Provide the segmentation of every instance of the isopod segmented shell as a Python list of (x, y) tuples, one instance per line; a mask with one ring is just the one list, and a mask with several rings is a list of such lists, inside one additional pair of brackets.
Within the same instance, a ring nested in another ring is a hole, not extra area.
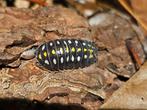
[(54, 71), (55, 70), (72, 69), (83, 68), (92, 64), (96, 62), (97, 49), (94, 43), (86, 40), (72, 39), (58, 39), (56, 40), (50, 41), (43, 44), (37, 49), (35, 54), (37, 59), (39, 63), (47, 69), (50, 70)]

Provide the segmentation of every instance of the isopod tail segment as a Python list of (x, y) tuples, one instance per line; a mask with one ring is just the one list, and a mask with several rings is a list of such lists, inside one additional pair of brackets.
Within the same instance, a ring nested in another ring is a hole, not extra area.
[(54, 40), (44, 43), (38, 47), (38, 48), (35, 53), (36, 59), (38, 60), (39, 64), (46, 68), (46, 69), (54, 71), (70, 69), (74, 69), (83, 68), (91, 65), (97, 62), (97, 58), (98, 50), (94, 43), (90, 41), (77, 39), (58, 39)]

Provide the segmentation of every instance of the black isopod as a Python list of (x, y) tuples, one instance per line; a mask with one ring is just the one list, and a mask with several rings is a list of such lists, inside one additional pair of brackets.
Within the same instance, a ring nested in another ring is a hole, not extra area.
[(35, 55), (39, 63), (44, 67), (49, 70), (56, 71), (56, 70), (71, 69), (83, 68), (92, 64), (96, 62), (97, 60), (96, 55), (97, 57), (98, 50), (93, 42), (85, 40), (75, 39), (57, 39), (45, 43), (38, 47), (35, 53)]

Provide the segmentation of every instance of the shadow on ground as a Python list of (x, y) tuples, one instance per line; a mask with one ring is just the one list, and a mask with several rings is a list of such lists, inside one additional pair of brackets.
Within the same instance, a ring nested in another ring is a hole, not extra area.
[(75, 104), (72, 104), (64, 105), (57, 103), (52, 103), (50, 104), (37, 101), (33, 101), (25, 99), (20, 99), (16, 98), (10, 99), (11, 98), (8, 98), (4, 99), (0, 99), (0, 110), (87, 110), (79, 105)]

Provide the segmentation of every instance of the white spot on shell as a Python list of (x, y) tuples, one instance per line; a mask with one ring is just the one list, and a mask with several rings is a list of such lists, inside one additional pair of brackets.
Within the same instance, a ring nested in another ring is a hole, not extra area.
[(63, 41), (65, 45), (67, 45), (66, 41)]
[(54, 43), (50, 42), (50, 46), (53, 46), (53, 44)]
[(81, 57), (79, 55), (77, 58), (78, 63), (80, 61)]
[(84, 41), (83, 43), (84, 47), (86, 44)]
[(57, 40), (57, 44), (60, 44), (59, 40), (58, 42)]
[(45, 60), (45, 63), (49, 65), (49, 61), (47, 60)]
[(45, 49), (45, 45), (43, 45), (42, 48), (43, 51)]
[(56, 66), (57, 62), (55, 58), (53, 60), (53, 64), (55, 64)]
[(87, 57), (87, 55), (84, 55), (85, 60)]
[(63, 57), (60, 58), (61, 63), (65, 62), (64, 61)]
[(71, 40), (68, 40), (68, 43), (71, 44), (72, 43)]
[(66, 60), (67, 60), (68, 63), (69, 59), (69, 57), (68, 55)]
[(75, 40), (75, 43), (78, 44), (78, 42), (79, 41)]
[(74, 56), (72, 54), (71, 59), (72, 63), (74, 60)]

